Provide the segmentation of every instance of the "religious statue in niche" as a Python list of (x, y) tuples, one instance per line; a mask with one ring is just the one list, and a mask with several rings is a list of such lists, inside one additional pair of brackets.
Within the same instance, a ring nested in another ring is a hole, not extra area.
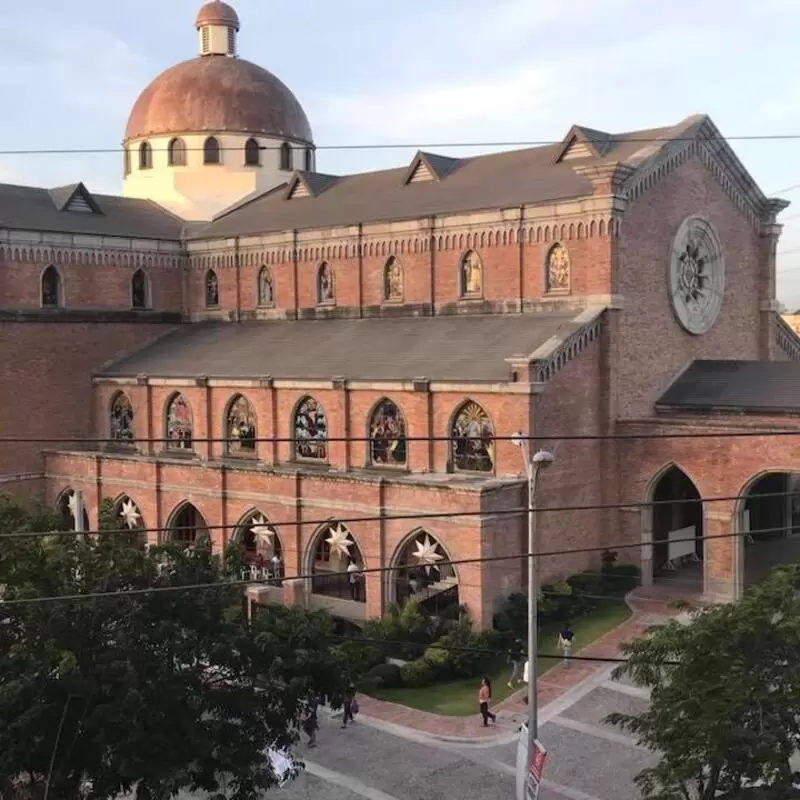
[(388, 262), (385, 269), (385, 283), (384, 292), (385, 300), (390, 301), (400, 301), (403, 297), (403, 276), (402, 267), (399, 261), (395, 258), (391, 257)]
[(570, 285), (570, 263), (567, 251), (561, 244), (555, 244), (551, 249), (548, 255), (547, 268), (547, 291), (564, 291), (569, 289)]
[(464, 257), (462, 261), (462, 294), (465, 296), (480, 296), (483, 290), (482, 283), (482, 265), (479, 256), (473, 251), (469, 251)]
[(328, 303), (334, 300), (333, 276), (327, 264), (323, 264), (319, 269), (318, 278), (318, 299), (319, 303)]
[(191, 450), (193, 446), (192, 415), (190, 407), (183, 396), (179, 395), (170, 403), (167, 414), (167, 448), (172, 449), (180, 449)]
[(325, 413), (321, 405), (313, 397), (307, 397), (301, 401), (295, 414), (294, 426), (295, 436), (295, 453), (297, 457), (318, 460), (323, 460), (327, 458), (327, 421)]
[(407, 453), (405, 421), (401, 411), (392, 401), (385, 400), (376, 409), (372, 417), (370, 428), (370, 438), (371, 460), (374, 465), (402, 466), (406, 463)]
[(492, 472), (494, 459), (493, 432), (491, 422), (482, 407), (471, 400), (460, 409), (453, 422), (452, 437), (452, 444), (453, 464), (457, 470), (481, 472)]
[(250, 403), (244, 396), (238, 396), (230, 407), (227, 419), (227, 445), (229, 454), (254, 455), (256, 450), (256, 416)]
[(112, 440), (123, 443), (132, 443), (134, 439), (133, 428), (133, 409), (129, 398), (123, 393), (119, 393), (114, 399), (111, 405), (110, 416), (110, 435)]
[(272, 278), (269, 271), (265, 266), (262, 270), (259, 276), (258, 297), (258, 302), (260, 306), (273, 306), (273, 287)]
[(206, 278), (206, 305), (210, 307), (219, 305), (219, 288), (217, 275), (213, 271), (209, 271)]

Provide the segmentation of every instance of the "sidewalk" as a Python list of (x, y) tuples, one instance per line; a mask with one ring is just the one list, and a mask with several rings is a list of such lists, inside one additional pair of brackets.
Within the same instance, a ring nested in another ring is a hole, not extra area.
[[(487, 728), (482, 727), (477, 710), (474, 716), (464, 717), (443, 716), (360, 695), (359, 699), (360, 715), (368, 719), (413, 730), (440, 739), (469, 742), (490, 743), (497, 738), (506, 738), (517, 731), (520, 724), (528, 719), (528, 707), (524, 702), (527, 690), (523, 688), (493, 708), (497, 716), (497, 723)], [(648, 587), (635, 590), (625, 598), (633, 613), (627, 621), (576, 652), (575, 656), (607, 658), (619, 657), (619, 644), (641, 636), (651, 626), (677, 616), (678, 612), (667, 604), (669, 599), (663, 592), (653, 591)], [(539, 681), (539, 707), (543, 712), (547, 706), (562, 697), (567, 691), (611, 666), (606, 662), (591, 662), (575, 661), (567, 668), (560, 664), (550, 669)]]

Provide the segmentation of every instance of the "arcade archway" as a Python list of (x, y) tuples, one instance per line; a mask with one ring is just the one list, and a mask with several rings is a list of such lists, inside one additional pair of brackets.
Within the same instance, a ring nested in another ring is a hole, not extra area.
[(672, 583), (688, 591), (702, 591), (703, 586), (704, 530), (704, 513), (700, 493), (691, 479), (677, 465), (669, 465), (652, 482), (645, 512), (650, 541), (652, 545), (652, 561), (650, 567), (653, 580)]
[(800, 473), (770, 472), (755, 477), (741, 492), (737, 516), (737, 531), (740, 535), (738, 545), (743, 556), (742, 583), (745, 588), (766, 579), (775, 567), (800, 562)]
[(425, 611), (432, 615), (441, 616), (459, 606), (459, 588), (457, 575), (449, 555), (436, 537), (426, 530), (422, 529), (413, 532), (399, 547), (392, 562), (393, 570), (389, 573), (391, 582), (390, 595), (394, 602), (402, 604), (412, 598), (417, 600)]
[(114, 502), (114, 519), (118, 535), (130, 544), (146, 545), (147, 537), (145, 525), (137, 504), (127, 495), (122, 495)]
[[(68, 488), (61, 492), (58, 498), (56, 506), (59, 515), (64, 529), (69, 530), (75, 529), (76, 525), (77, 497), (75, 491)], [(86, 532), (91, 530), (89, 515), (84, 505), (82, 512), (82, 531)]]
[(263, 513), (256, 509), (246, 514), (234, 530), (233, 541), (241, 548), (245, 563), (258, 578), (267, 578), (278, 583), (283, 579), (284, 575), (283, 549), (278, 532)]
[(211, 546), (211, 538), (207, 523), (202, 515), (192, 503), (186, 501), (173, 511), (166, 526), (166, 540), (181, 547)]
[(313, 538), (309, 548), (306, 572), (311, 574), (311, 593), (361, 603), (366, 603), (366, 584), (363, 573), (364, 561), (360, 548), (349, 529), (343, 523), (332, 521), (321, 528)]

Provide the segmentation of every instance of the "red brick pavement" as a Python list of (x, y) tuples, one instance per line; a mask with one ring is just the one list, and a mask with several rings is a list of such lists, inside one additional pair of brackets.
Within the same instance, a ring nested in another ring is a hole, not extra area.
[[(522, 689), (496, 705), (494, 710), (497, 714), (497, 723), (486, 728), (482, 727), (478, 714), (467, 717), (442, 716), (365, 696), (359, 699), (361, 715), (374, 720), (408, 728), (437, 738), (481, 742), (488, 742), (505, 734), (513, 733), (528, 716), (528, 706), (523, 702), (527, 689)], [(641, 636), (652, 625), (677, 615), (678, 611), (668, 604), (671, 599), (694, 599), (682, 592), (666, 591), (659, 586), (636, 589), (626, 599), (633, 613), (627, 621), (576, 652), (575, 656), (605, 658), (619, 657), (619, 644)], [(604, 662), (573, 661), (567, 669), (561, 664), (552, 668), (539, 679), (539, 705), (541, 709), (559, 698), (567, 691), (610, 665)]]

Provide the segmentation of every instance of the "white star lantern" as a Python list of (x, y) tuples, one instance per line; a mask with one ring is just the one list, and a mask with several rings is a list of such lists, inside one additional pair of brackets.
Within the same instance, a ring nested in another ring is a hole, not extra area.
[(136, 527), (141, 517), (135, 504), (130, 499), (123, 502), (120, 512), (120, 516), (129, 529), (132, 530)]
[(265, 546), (269, 546), (272, 544), (275, 532), (263, 515), (260, 514), (251, 520), (251, 529), (255, 537), (258, 544)]
[(329, 544), (331, 553), (343, 557), (350, 557), (350, 548), (353, 544), (348, 529), (338, 522), (335, 526), (329, 529), (329, 536), (325, 541)]
[(77, 496), (74, 492), (70, 492), (68, 499), (68, 504), (67, 502), (69, 512), (74, 519), (78, 518), (77, 517)]
[(417, 561), (425, 566), (426, 573), (430, 573), (431, 567), (435, 566), (444, 557), (438, 550), (438, 545), (429, 535), (425, 534), (415, 542), (416, 549), (412, 555)]

